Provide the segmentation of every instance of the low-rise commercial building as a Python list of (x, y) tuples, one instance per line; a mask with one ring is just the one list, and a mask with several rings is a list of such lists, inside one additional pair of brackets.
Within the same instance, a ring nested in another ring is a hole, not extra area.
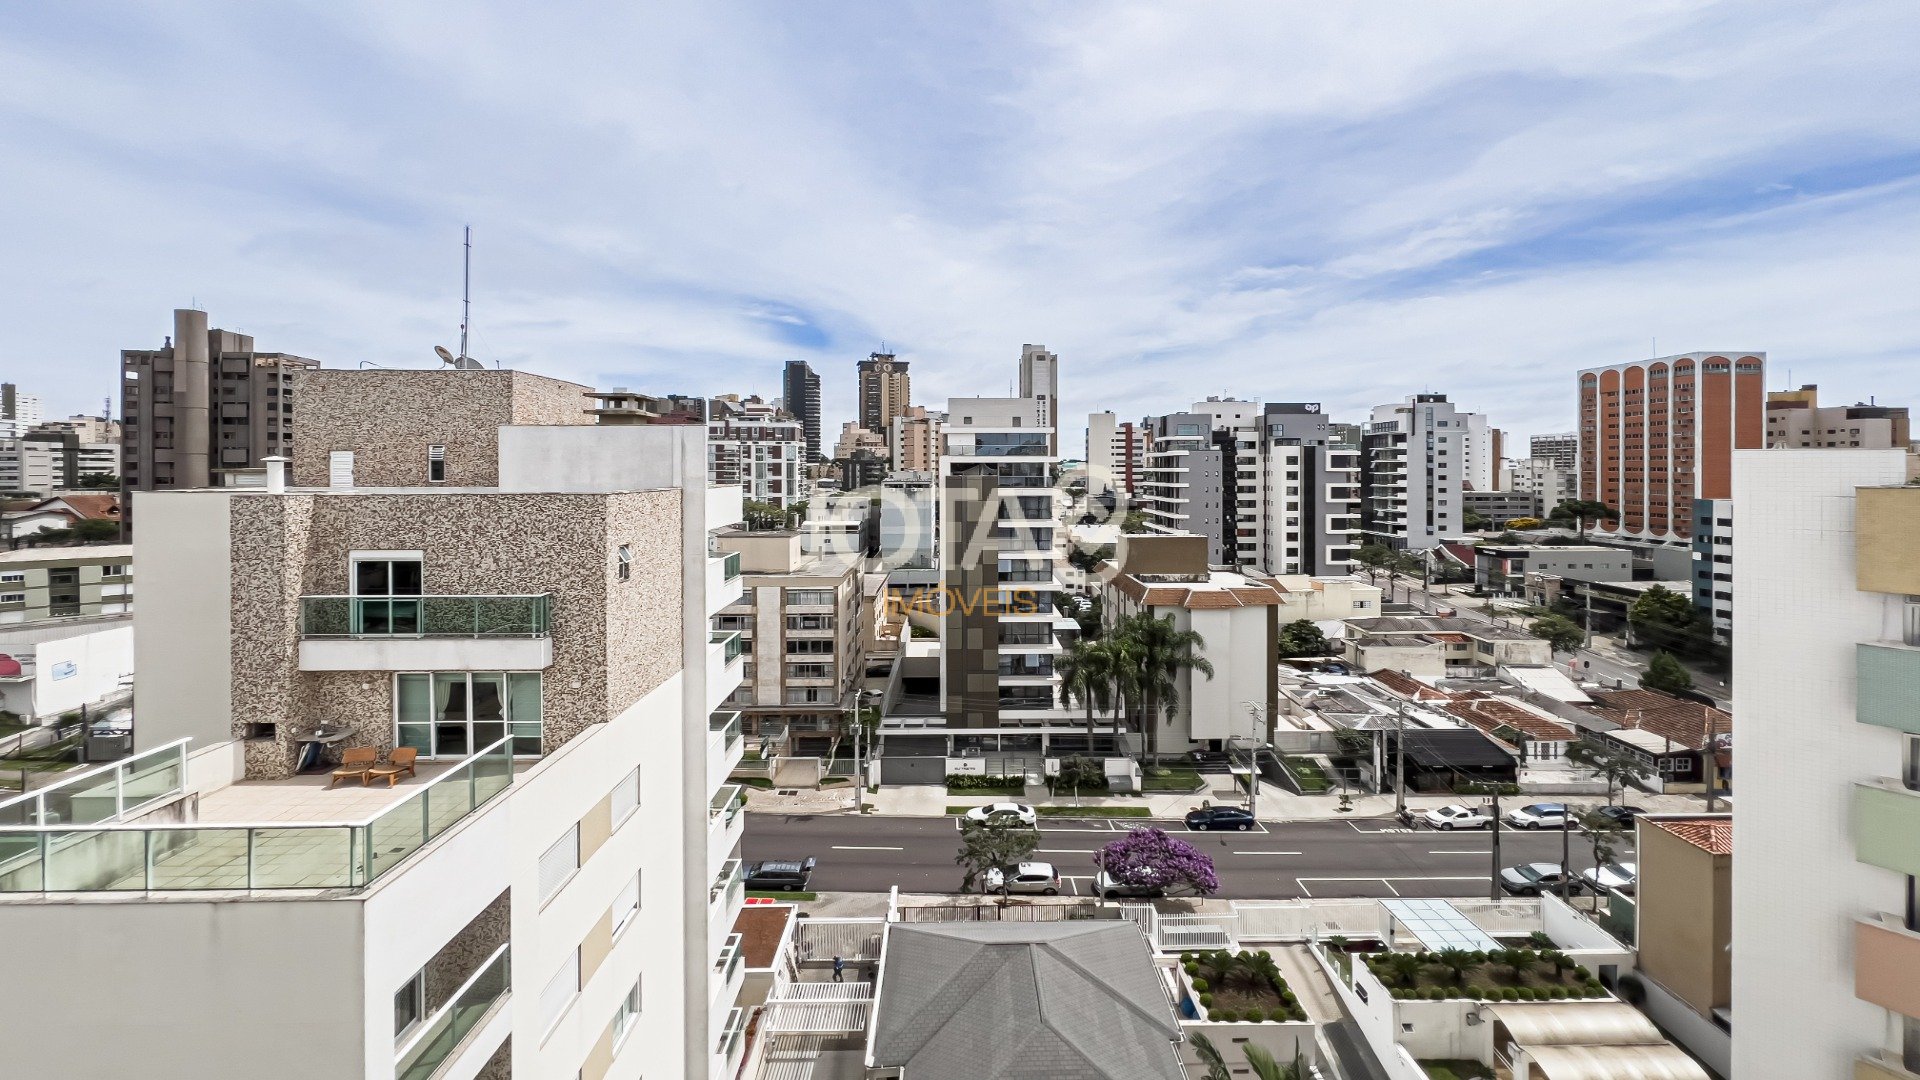
[(1476, 588), (1501, 594), (1520, 592), (1528, 574), (1550, 575), (1577, 581), (1632, 581), (1634, 557), (1630, 551), (1617, 547), (1482, 543), (1476, 546), (1474, 567)]
[(1404, 671), (1414, 675), (1453, 676), (1488, 672), (1497, 667), (1537, 667), (1552, 664), (1551, 647), (1547, 642), (1517, 628), (1457, 617), (1395, 617), (1346, 619), (1345, 657), (1362, 672), (1385, 670)]

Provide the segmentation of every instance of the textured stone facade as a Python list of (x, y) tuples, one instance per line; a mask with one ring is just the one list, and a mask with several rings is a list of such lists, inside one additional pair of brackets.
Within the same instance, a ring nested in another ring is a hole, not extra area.
[(292, 482), (297, 486), (320, 487), (328, 485), (330, 453), (345, 450), (354, 451), (354, 484), (361, 487), (403, 487), (428, 485), (428, 446), (445, 447), (444, 485), (479, 488), (498, 484), (498, 428), (505, 425), (590, 425), (586, 386), (512, 370), (392, 369), (316, 369), (296, 373), (293, 386), (299, 406), (299, 436), (293, 448)]
[[(233, 583), (231, 676), (235, 735), (244, 734), (249, 723), (275, 724), (275, 737), (245, 742), (246, 767), (249, 778), (277, 778), (291, 773), (297, 751), (292, 735), (322, 722), (354, 729), (350, 744), (390, 748), (394, 741), (393, 672), (302, 672), (298, 669), (299, 597), (349, 593), (349, 553), (356, 550), (423, 550), (424, 592), (430, 595), (551, 594), (552, 664), (542, 672), (543, 747), (550, 752), (595, 723), (606, 722), (665, 682), (681, 665), (681, 518), (677, 489), (613, 494), (564, 494), (491, 492), (236, 494), (231, 517)], [(631, 549), (629, 578), (618, 579), (618, 549)]]
[(440, 1009), (452, 996), (510, 936), (510, 891), (503, 891), (437, 952), (425, 969), (425, 1008), (428, 1015)]

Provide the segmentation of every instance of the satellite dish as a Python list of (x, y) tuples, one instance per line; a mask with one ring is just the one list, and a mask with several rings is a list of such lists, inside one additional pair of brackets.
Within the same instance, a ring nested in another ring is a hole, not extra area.
[(451, 365), (456, 363), (456, 359), (450, 350), (443, 346), (436, 345), (433, 350), (443, 362)]

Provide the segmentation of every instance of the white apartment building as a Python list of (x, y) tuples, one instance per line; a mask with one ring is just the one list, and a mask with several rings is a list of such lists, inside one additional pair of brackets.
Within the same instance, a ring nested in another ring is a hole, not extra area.
[[(141, 492), (136, 559), (151, 582), (135, 615), (137, 756), (0, 808), (0, 926), (11, 944), (10, 969), (36, 989), (13, 1006), (20, 1031), (6, 1069), (24, 1076), (186, 1078), (272, 1076), (278, 1080), (733, 1077), (742, 1058), (741, 941), (730, 933), (743, 900), (736, 791), (725, 780), (741, 752), (738, 718), (721, 708), (741, 679), (740, 636), (710, 632), (710, 616), (739, 597), (740, 579), (711, 547), (713, 533), (742, 519), (740, 489), (709, 485), (701, 426), (592, 426), (578, 386), (510, 371), (334, 371), (301, 392), (303, 417), (290, 486), (274, 458), (264, 487)], [(335, 784), (336, 762), (363, 750), (385, 767)]]
[[(1059, 423), (1058, 403), (1059, 387), (1059, 357), (1041, 345), (1024, 344), (1019, 363), (1018, 393), (1020, 398), (1032, 401), (1031, 425), (1058, 433)], [(1055, 456), (1059, 455), (1057, 434), (1053, 448)]]
[(1572, 469), (1560, 466), (1555, 459), (1543, 457), (1524, 458), (1505, 461), (1505, 476), (1500, 489), (1505, 491), (1530, 494), (1539, 505), (1543, 514), (1575, 497), (1575, 476)]
[(1365, 431), (1362, 452), (1362, 528), (1367, 540), (1410, 551), (1430, 550), (1444, 537), (1460, 535), (1463, 530), (1463, 487), (1467, 481), (1468, 445), (1475, 440), (1475, 414), (1461, 412), (1444, 394), (1424, 393), (1408, 397), (1404, 403), (1375, 407)]
[(1136, 493), (1139, 474), (1145, 464), (1149, 438), (1146, 425), (1119, 420), (1112, 411), (1089, 413), (1085, 455), (1088, 478), (1088, 494), (1094, 498), (1108, 492), (1129, 499)]
[(1740, 511), (1741, 602), (1733, 609), (1734, 713), (1739, 717), (1737, 827), (1734, 832), (1732, 936), (1733, 1076), (1911, 1078), (1920, 1075), (1920, 913), (1914, 903), (1920, 872), (1920, 722), (1913, 707), (1920, 671), (1920, 488), (1906, 486), (1903, 450), (1737, 450), (1733, 455), (1732, 499)]
[(749, 735), (777, 729), (791, 733), (790, 752), (809, 754), (823, 749), (822, 744), (844, 734), (855, 693), (863, 676), (861, 559), (858, 554), (809, 555), (803, 551), (799, 532), (727, 531), (718, 536), (718, 548), (736, 569), (742, 582), (741, 597), (715, 615), (714, 629), (720, 633), (739, 632), (746, 658), (743, 681), (729, 701), (729, 708), (740, 711)]
[(804, 501), (800, 472), (807, 456), (804, 426), (801, 421), (782, 418), (774, 407), (753, 399), (743, 403), (729, 398), (717, 398), (712, 401), (707, 422), (709, 475), (713, 483), (740, 486), (746, 498), (786, 508)]

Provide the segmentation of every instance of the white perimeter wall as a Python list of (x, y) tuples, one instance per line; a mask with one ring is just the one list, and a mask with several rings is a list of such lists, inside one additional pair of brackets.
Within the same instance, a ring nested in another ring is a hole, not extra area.
[(1874, 912), (1902, 910), (1903, 888), (1898, 875), (1857, 862), (1849, 826), (1851, 783), (1860, 778), (1897, 774), (1902, 757), (1897, 732), (1855, 723), (1855, 642), (1899, 635), (1894, 600), (1854, 589), (1854, 487), (1904, 482), (1903, 454), (1896, 450), (1760, 450), (1735, 452), (1733, 498), (1740, 520), (1740, 582), (1733, 627), (1737, 814), (1733, 866), (1733, 1074), (1739, 1078), (1839, 1076), (1854, 1055), (1882, 1045), (1886, 1012), (1853, 997), (1851, 919)]
[(214, 491), (134, 492), (137, 527), (133, 564), (141, 595), (133, 615), (136, 714), (135, 747), (142, 750), (189, 736), (197, 750), (231, 739), (231, 642), (230, 494)]
[[(360, 904), (327, 900), (241, 902), (192, 900), (115, 903), (62, 901), (0, 905), (0, 928), (7, 942), (7, 970), (32, 974), (7, 1006), (7, 1027), (13, 1034), (0, 1075), (51, 1080), (206, 1080), (230, 1077), (272, 1077), (276, 1080), (336, 1080), (361, 1076), (367, 1039), (362, 1001)], [(392, 1031), (391, 993), (380, 1005), (387, 1033)]]
[[(1197, 631), (1205, 640), (1205, 648), (1197, 651), (1212, 663), (1215, 672), (1211, 679), (1198, 672), (1184, 673), (1183, 711), (1191, 717), (1191, 738), (1196, 741), (1258, 734), (1263, 742), (1269, 668), (1276, 662), (1267, 628), (1268, 608), (1255, 607), (1218, 610), (1175, 610), (1176, 623)], [(1258, 715), (1250, 713), (1244, 703), (1252, 702), (1262, 706)], [(1176, 723), (1172, 733), (1180, 734)]]
[[(34, 685), (34, 711), (36, 716), (47, 717), (74, 710), (112, 695), (119, 689), (121, 677), (131, 677), (134, 670), (134, 628), (129, 623), (71, 637), (41, 642), (33, 647), (37, 663)], [(73, 675), (62, 679), (55, 679), (55, 668), (63, 664), (72, 664)]]

